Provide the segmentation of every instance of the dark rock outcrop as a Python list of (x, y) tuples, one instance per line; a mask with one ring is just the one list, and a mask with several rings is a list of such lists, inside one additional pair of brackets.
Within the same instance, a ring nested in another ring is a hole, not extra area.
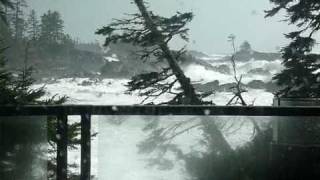
[(197, 83), (199, 84), (195, 84), (193, 85), (197, 91), (203, 92), (207, 92), (216, 91), (219, 87), (219, 81), (217, 80), (213, 81), (208, 83), (202, 84)]
[(252, 68), (249, 72), (248, 70), (248, 74), (262, 75), (271, 76), (272, 75), (268, 70), (261, 68), (257, 68), (253, 69)]

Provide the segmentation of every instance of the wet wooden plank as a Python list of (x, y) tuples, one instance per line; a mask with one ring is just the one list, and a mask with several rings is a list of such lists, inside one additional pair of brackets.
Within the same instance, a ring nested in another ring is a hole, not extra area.
[(90, 180), (91, 174), (91, 115), (89, 114), (82, 114), (81, 117), (81, 173), (80, 180)]
[(68, 153), (67, 149), (68, 143), (68, 132), (67, 115), (58, 115), (57, 126), (57, 132), (56, 136), (57, 140), (57, 180), (66, 180), (67, 178), (67, 173), (68, 157)]
[(55, 115), (59, 114), (76, 115), (80, 115), (84, 113), (88, 113), (92, 115), (148, 115), (152, 116), (157, 115), (163, 116), (168, 115), (174, 115), (181, 116), (179, 115), (202, 116), (206, 115), (215, 116), (320, 116), (320, 106), (312, 107), (301, 107), (297, 106), (293, 107), (275, 107), (269, 106), (265, 107), (255, 106), (250, 107), (232, 106), (94, 106), (72, 105), (65, 105), (63, 106), (0, 106), (0, 116), (29, 116), (34, 115), (38, 116), (43, 115)]

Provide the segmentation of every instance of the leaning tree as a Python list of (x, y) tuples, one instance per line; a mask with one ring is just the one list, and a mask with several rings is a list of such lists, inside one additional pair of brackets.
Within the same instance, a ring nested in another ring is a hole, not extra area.
[[(140, 96), (145, 96), (147, 100), (157, 98), (165, 94), (172, 95), (172, 100), (161, 104), (173, 104), (196, 105), (210, 104), (210, 102), (206, 102), (202, 100), (209, 93), (203, 94), (198, 94), (195, 90), (189, 78), (188, 79), (179, 65), (180, 62), (184, 61), (186, 51), (185, 48), (174, 51), (169, 48), (169, 44), (175, 37), (179, 37), (184, 40), (188, 40), (188, 32), (187, 23), (191, 21), (193, 17), (193, 13), (177, 13), (171, 17), (161, 17), (148, 10), (143, 0), (134, 0), (134, 4), (138, 7), (139, 12), (131, 15), (126, 19), (116, 20), (107, 26), (98, 30), (97, 34), (106, 36), (105, 47), (112, 43), (123, 42), (132, 44), (142, 48), (138, 53), (142, 60), (146, 61), (155, 57), (160, 63), (166, 62), (167, 66), (163, 67), (162, 71), (145, 73), (134, 76), (128, 84), (129, 92), (138, 91)], [(166, 151), (174, 151), (178, 154), (182, 155), (180, 150), (174, 145), (173, 140), (177, 137), (191, 130), (200, 129), (203, 133), (208, 144), (217, 154), (232, 154), (233, 150), (227, 142), (215, 121), (207, 117), (202, 118), (186, 118), (176, 123), (163, 127), (157, 118), (148, 122), (144, 130), (151, 132), (147, 139), (138, 145), (144, 153), (158, 152), (160, 159)]]
[(180, 13), (168, 18), (159, 16), (148, 10), (143, 0), (134, 0), (135, 5), (138, 7), (139, 13), (131, 14), (129, 18), (125, 19), (117, 20), (105, 27), (100, 29), (95, 33), (107, 36), (106, 37), (105, 46), (107, 46), (111, 43), (123, 42), (133, 44), (142, 48), (142, 49), (139, 53), (142, 59), (147, 60), (151, 58), (155, 58), (159, 61), (166, 62), (167, 67), (163, 67), (162, 71), (158, 72), (151, 72), (134, 76), (128, 85), (130, 91), (139, 91), (139, 95), (146, 97), (146, 100), (152, 98), (156, 98), (164, 94), (170, 94), (174, 97), (165, 104), (188, 104), (199, 105), (204, 103), (196, 92), (189, 79), (184, 73), (179, 65), (179, 61), (182, 61), (183, 56), (185, 53), (185, 49), (183, 48), (178, 51), (174, 51), (170, 49), (168, 44), (174, 37), (179, 36), (184, 40), (188, 40), (187, 35), (188, 29), (185, 25), (193, 19), (193, 13)]
[[(173, 51), (169, 49), (169, 42), (176, 36), (180, 36), (183, 40), (188, 40), (186, 24), (192, 20), (193, 15), (190, 13), (180, 13), (168, 18), (159, 16), (148, 10), (142, 0), (134, 0), (135, 5), (139, 8), (139, 13), (133, 14), (126, 19), (115, 20), (109, 25), (98, 30), (97, 33), (106, 36), (106, 40), (105, 45), (107, 46), (111, 43), (123, 42), (133, 44), (142, 48), (139, 54), (142, 60), (148, 60), (155, 57), (160, 62), (167, 62), (167, 67), (164, 67), (162, 71), (141, 74), (133, 77), (128, 85), (130, 91), (138, 91), (140, 96), (145, 96), (147, 100), (150, 98), (156, 98), (164, 94), (172, 94), (173, 98), (165, 104), (190, 104), (197, 105), (206, 103), (201, 100), (203, 96), (197, 94), (192, 85), (189, 78), (186, 77), (179, 65), (179, 62), (183, 61), (185, 50)], [(185, 160), (187, 166), (194, 164), (191, 168), (197, 170), (201, 169), (205, 171), (196, 171), (196, 175), (210, 173), (207, 177), (209, 179), (226, 176), (231, 177), (238, 177), (239, 174), (245, 174), (250, 171), (255, 164), (251, 163), (253, 158), (248, 161), (248, 169), (243, 170), (242, 162), (245, 158), (249, 158), (255, 151), (243, 150), (248, 156), (243, 156), (232, 148), (225, 138), (221, 129), (229, 127), (223, 127), (225, 123), (220, 124), (208, 117), (201, 118), (185, 118), (178, 122), (173, 123), (167, 126), (162, 123), (157, 119), (149, 120), (144, 130), (152, 133), (142, 142), (138, 146), (142, 153), (148, 153), (155, 152), (158, 157), (151, 160), (151, 164), (160, 164), (167, 166), (169, 162), (162, 156), (168, 151), (174, 152), (178, 158)], [(201, 142), (204, 146), (208, 148), (208, 152), (202, 156), (205, 159), (198, 159), (193, 156), (184, 152), (174, 144), (174, 139), (181, 135), (194, 130), (200, 130), (205, 138)], [(244, 90), (240, 87), (241, 79), (234, 73), (237, 83), (234, 99), (242, 98), (241, 94)], [(235, 71), (235, 57), (233, 57), (232, 63)], [(247, 105), (243, 99), (240, 105)], [(206, 168), (202, 165), (208, 165)], [(204, 113), (210, 114), (209, 111)], [(224, 173), (228, 170), (228, 174)]]
[(320, 89), (320, 74), (319, 67), (320, 69), (319, 61), (320, 57), (319, 54), (314, 53), (314, 48), (317, 43), (315, 36), (320, 29), (320, 0), (269, 0), (276, 6), (267, 12), (266, 18), (276, 15), (281, 11), (285, 11), (287, 19), (285, 19), (289, 24), (296, 25), (298, 29), (285, 35), (290, 40), (290, 44), (283, 48), (282, 51), (283, 62), (285, 69), (274, 77), (278, 84), (283, 89), (278, 92), (278, 96), (291, 97), (320, 97), (319, 87)]

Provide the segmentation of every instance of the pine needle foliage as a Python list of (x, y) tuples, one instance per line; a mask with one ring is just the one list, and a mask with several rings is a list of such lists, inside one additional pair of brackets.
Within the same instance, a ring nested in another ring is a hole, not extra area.
[(298, 30), (289, 33), (284, 36), (291, 41), (290, 44), (283, 48), (282, 51), (283, 62), (285, 69), (274, 77), (280, 87), (284, 87), (277, 94), (278, 96), (285, 97), (298, 97), (302, 98), (309, 97), (313, 98), (316, 97), (320, 97), (320, 74), (319, 70), (320, 66), (319, 62), (320, 58), (320, 55), (314, 52), (313, 50), (317, 42), (314, 36), (320, 29), (320, 1), (316, 0), (269, 0), (276, 6), (267, 12), (266, 17), (273, 17), (281, 11), (285, 12), (287, 17), (285, 20), (289, 24), (297, 26)]

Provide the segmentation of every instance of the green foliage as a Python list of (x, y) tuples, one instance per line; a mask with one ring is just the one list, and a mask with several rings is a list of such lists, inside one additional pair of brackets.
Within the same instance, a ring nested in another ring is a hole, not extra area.
[(13, 6), (13, 10), (8, 12), (9, 24), (11, 24), (11, 26), (10, 27), (13, 34), (13, 37), (15, 42), (22, 41), (25, 35), (26, 23), (25, 19), (24, 18), (24, 8), (28, 7), (27, 6), (27, 4), (25, 0), (12, 0), (11, 2)]
[(42, 15), (41, 17), (40, 30), (39, 39), (36, 43), (40, 46), (37, 49), (41, 50), (42, 58), (47, 59), (54, 59), (61, 58), (70, 54), (69, 51), (73, 49), (74, 49), (74, 43), (70, 36), (65, 34), (64, 31), (64, 23), (59, 12), (55, 11), (50, 11), (49, 9), (49, 11)]
[(320, 2), (317, 0), (307, 0), (309, 1), (300, 0), (296, 1), (292, 0), (281, 1), (283, 0), (269, 0), (276, 6), (267, 12), (267, 17), (274, 16), (282, 10), (286, 11), (287, 17), (286, 21), (290, 24), (294, 24), (300, 29), (298, 30), (287, 34), (286, 36), (291, 42), (289, 45), (282, 49), (285, 69), (274, 77), (277, 82), (283, 89), (278, 92), (278, 96), (291, 97), (320, 97), (320, 72), (318, 72), (320, 66), (318, 62), (320, 58), (320, 55), (312, 52), (313, 48), (316, 44), (316, 40), (313, 37), (316, 32), (320, 30)]
[[(152, 101), (165, 94), (171, 94), (172, 98), (169, 102), (165, 102), (162, 104), (202, 104), (207, 103), (200, 100), (201, 96), (196, 93), (191, 83), (190, 79), (185, 76), (178, 63), (185, 53), (185, 49), (183, 48), (178, 51), (173, 51), (169, 49), (168, 43), (175, 37), (179, 37), (183, 40), (188, 41), (188, 29), (186, 26), (193, 18), (193, 13), (181, 13), (179, 12), (170, 17), (163, 17), (156, 15), (151, 11), (148, 11), (143, 0), (136, 0), (134, 1), (140, 12), (141, 13), (132, 14), (126, 19), (115, 20), (109, 25), (97, 30), (96, 34), (107, 36), (104, 45), (107, 46), (113, 43), (128, 43), (140, 47), (142, 50), (135, 52), (140, 56), (140, 60), (147, 61), (151, 59), (155, 59), (159, 62), (164, 62), (161, 68), (162, 70), (155, 72), (147, 72), (143, 74), (134, 76), (128, 86), (130, 92), (134, 91), (138, 91), (140, 96), (146, 97), (145, 98), (142, 103), (144, 103), (148, 100), (153, 99)], [(154, 103), (149, 101), (148, 103)]]
[(182, 13), (178, 12), (177, 14), (173, 16), (168, 18), (155, 15), (151, 12), (152, 14), (151, 16), (154, 22), (157, 26), (160, 32), (160, 36), (155, 34), (149, 30), (146, 30), (145, 23), (141, 14), (131, 14), (131, 18), (120, 20), (116, 20), (108, 26), (102, 28), (97, 31), (96, 34), (102, 35), (106, 36), (105, 46), (107, 46), (111, 43), (115, 43), (120, 42), (130, 43), (144, 47), (156, 46), (160, 39), (164, 40), (165, 42), (169, 42), (174, 36), (179, 35), (183, 40), (188, 40), (187, 34), (189, 29), (185, 28), (186, 24), (190, 22), (193, 17), (193, 13)]
[(0, 91), (1, 89), (0, 98), (0, 104), (15, 104), (13, 105), (22, 104), (39, 104), (43, 102), (39, 99), (45, 94), (45, 92), (43, 88), (35, 89), (30, 89), (30, 87), (34, 82), (34, 81), (31, 77), (32, 69), (30, 68), (23, 70), (18, 73), (16, 77), (14, 77), (11, 73), (6, 70), (5, 65), (5, 60), (3, 55), (5, 48), (0, 49), (0, 55), (3, 57), (0, 57), (0, 86), (1, 84)]
[[(1, 48), (0, 53), (0, 105), (37, 105), (41, 104), (46, 105), (53, 105), (65, 103), (68, 97), (59, 97), (56, 95), (48, 99), (44, 99), (45, 92), (44, 87), (36, 89), (31, 87), (35, 82), (31, 75), (32, 75), (32, 68), (27, 68), (19, 72), (16, 75), (8, 71), (5, 66), (5, 60), (3, 54), (6, 48)], [(40, 135), (34, 132), (40, 132), (37, 125), (31, 126), (27, 122), (25, 126), (19, 121), (18, 128), (16, 123), (10, 123), (0, 122), (1, 133), (7, 140), (3, 142), (3, 138), (1, 141), (2, 148), (0, 152), (0, 160), (6, 159), (10, 162), (12, 161), (7, 157), (2, 155), (9, 153), (14, 153), (13, 142), (21, 145), (25, 148), (29, 148), (28, 143), (30, 139), (31, 139)], [(48, 142), (51, 147), (51, 151), (49, 151), (51, 159), (48, 161), (48, 173), (49, 179), (54, 177), (55, 173), (51, 174), (49, 172), (55, 172), (55, 159), (57, 138), (56, 133), (57, 121), (59, 120), (54, 116), (49, 116), (47, 120), (47, 126), (43, 127), (43, 132), (47, 132), (47, 136)], [(69, 124), (68, 139), (69, 137), (69, 148), (75, 148), (80, 142), (79, 136), (80, 134), (80, 123)], [(9, 168), (5, 164), (4, 168), (0, 162), (0, 175), (6, 176), (7, 172), (2, 172), (1, 169)], [(30, 163), (33, 159), (21, 157), (25, 161)], [(18, 171), (24, 171), (19, 167), (14, 167)], [(14, 159), (11, 163), (23, 164), (15, 162), (18, 159)], [(42, 154), (38, 154), (38, 156), (48, 156), (44, 153)], [(17, 154), (21, 156), (21, 153)]]
[[(72, 74), (72, 69), (78, 69), (74, 67), (75, 62), (83, 61), (83, 59), (91, 59), (87, 57), (82, 57), (82, 54), (76, 50), (75, 43), (70, 36), (63, 31), (63, 21), (59, 12), (55, 11), (48, 11), (41, 16), (41, 20), (40, 22), (35, 11), (31, 10), (27, 18), (18, 12), (18, 17), (14, 16), (17, 11), (14, 9), (9, 11), (8, 20), (9, 21), (8, 26), (4, 23), (0, 23), (0, 27), (5, 27), (0, 29), (0, 37), (4, 39), (4, 43), (10, 44), (10, 48), (5, 53), (9, 60), (8, 63), (8, 68), (13, 69), (21, 69), (25, 58), (25, 49), (29, 48), (29, 60), (28, 65), (33, 66), (37, 66), (36, 76), (43, 76), (43, 74), (52, 76), (53, 73), (56, 76), (62, 73), (68, 73)], [(20, 28), (14, 24), (16, 17), (24, 22), (24, 26)], [(57, 72), (69, 65), (70, 66), (67, 72)], [(21, 35), (16, 36), (15, 28), (18, 27), (18, 30)], [(23, 5), (21, 11), (25, 12), (26, 10)], [(17, 2), (13, 5), (17, 6)]]
[(41, 23), (40, 27), (41, 27), (40, 39), (42, 43), (46, 45), (55, 44), (60, 44), (62, 41), (64, 37), (64, 32), (63, 34), (64, 28), (63, 21), (59, 12), (55, 11), (50, 11), (49, 9), (49, 11), (41, 16)]
[[(39, 22), (35, 10), (31, 11), (27, 19), (25, 15), (27, 5), (24, 0), (12, 0), (11, 5), (5, 0), (0, 0), (0, 10), (2, 20), (0, 20), (0, 38), (5, 40), (0, 42), (1, 47), (5, 44), (10, 44), (10, 48), (0, 48), (0, 105), (48, 105), (61, 104), (67, 102), (67, 97), (55, 95), (47, 99), (44, 98), (45, 92), (44, 87), (36, 88), (32, 88), (36, 80), (32, 77), (34, 71), (30, 67), (35, 64), (43, 68), (53, 69), (59, 67), (59, 63), (52, 61), (58, 59), (65, 64), (70, 63), (74, 69), (74, 63), (68, 62), (71, 61), (89, 59), (92, 54), (88, 54), (82, 59), (79, 57), (86, 53), (77, 51), (74, 46), (75, 44), (69, 35), (65, 34), (63, 28), (63, 21), (59, 12), (53, 11), (49, 11), (44, 14)], [(25, 126), (19, 123), (19, 128), (16, 124), (0, 122), (0, 132), (1, 144), (0, 153), (1, 159), (14, 151), (14, 142), (20, 141), (25, 148), (31, 148), (32, 144), (28, 144), (28, 140), (32, 139), (31, 135), (40, 135), (34, 130), (40, 126)], [(48, 118), (47, 125), (43, 127), (43, 132), (47, 132), (47, 136), (48, 142), (51, 147), (50, 156), (48, 163), (48, 172), (49, 179), (54, 177), (55, 167), (56, 141), (57, 143), (56, 128), (58, 118), (53, 116)], [(79, 138), (80, 132), (80, 123), (69, 124), (69, 148), (75, 148), (80, 142)], [(0, 162), (0, 176), (3, 175), (1, 171), (8, 167)], [(37, 155), (47, 158), (48, 154), (42, 152)], [(12, 164), (12, 159), (5, 159)], [(25, 163), (30, 163), (30, 157)], [(28, 158), (21, 156), (22, 160)], [(6, 142), (2, 141), (5, 136)], [(6, 59), (11, 59), (7, 63)], [(8, 21), (5, 24), (4, 20)], [(23, 177), (23, 174), (18, 175)], [(17, 71), (16, 69), (23, 69)]]
[[(45, 92), (44, 87), (36, 88), (32, 88), (32, 85), (34, 85), (35, 81), (32, 77), (33, 70), (25, 65), (24, 69), (15, 73), (9, 72), (5, 65), (5, 59), (4, 52), (9, 48), (0, 48), (0, 105), (40, 105), (38, 104), (48, 105), (61, 104), (67, 101), (67, 97), (59, 97), (56, 95), (48, 99), (44, 99)], [(45, 127), (36, 125), (32, 126), (29, 124), (24, 125), (19, 121), (18, 128), (16, 123), (12, 123), (0, 122), (0, 127), (2, 135), (0, 157), (1, 160), (8, 160), (12, 165), (16, 164), (22, 166), (22, 167), (18, 167), (12, 166), (12, 167), (16, 173), (22, 171), (23, 163), (19, 163), (17, 160), (18, 156), (9, 160), (6, 154), (15, 152), (13, 147), (17, 144), (22, 146), (26, 152), (34, 152), (30, 148), (34, 145), (28, 144), (30, 139), (35, 139), (32, 138), (40, 135), (35, 133), (39, 131), (39, 128), (43, 128), (43, 132), (47, 132), (47, 138), (52, 150), (50, 152), (52, 158), (48, 161), (48, 168), (49, 177), (54, 176), (54, 174), (50, 174), (49, 172), (54, 172), (55, 164), (55, 159), (57, 136), (56, 137), (57, 117), (48, 117), (47, 124)], [(76, 123), (69, 125), (69, 148), (75, 148), (80, 142), (79, 138), (80, 132), (80, 123)], [(2, 172), (2, 170), (10, 167), (1, 163), (0, 164), (0, 175), (6, 177), (10, 171), (6, 172)], [(20, 160), (24, 160), (29, 163), (32, 161), (31, 157), (25, 158), (22, 156)], [(36, 156), (46, 156), (48, 155), (42, 152)], [(16, 151), (20, 158), (21, 153)], [(28, 157), (30, 154), (26, 153)], [(5, 141), (2, 139), (5, 137)], [(24, 164), (27, 165), (31, 164)]]

